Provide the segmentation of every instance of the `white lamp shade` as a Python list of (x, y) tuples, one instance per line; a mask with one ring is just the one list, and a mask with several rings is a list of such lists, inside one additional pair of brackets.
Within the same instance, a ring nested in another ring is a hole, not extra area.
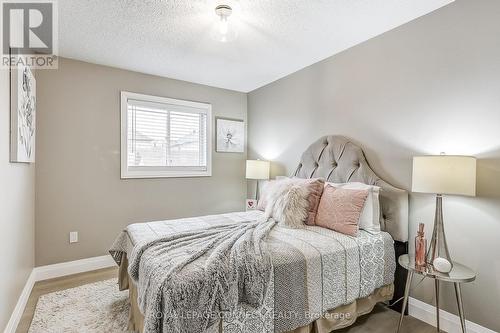
[(246, 163), (246, 179), (255, 179), (260, 180), (269, 179), (270, 163), (269, 161), (253, 160), (247, 160)]
[(417, 156), (413, 158), (412, 192), (442, 194), (446, 194), (475, 196), (476, 192), (476, 158), (468, 156), (455, 156), (440, 155), (436, 156)]

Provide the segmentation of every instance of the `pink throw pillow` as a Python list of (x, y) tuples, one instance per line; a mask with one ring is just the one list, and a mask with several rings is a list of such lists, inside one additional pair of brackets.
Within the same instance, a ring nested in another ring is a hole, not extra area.
[(322, 194), (324, 190), (324, 183), (325, 183), (323, 179), (315, 179), (305, 179), (305, 186), (307, 186), (309, 193), (308, 199), (309, 203), (308, 216), (306, 220), (305, 219), (305, 224), (310, 226), (315, 225), (315, 221), (320, 201)]
[(324, 190), (320, 200), (316, 217), (315, 222), (316, 225), (337, 231), (350, 236), (357, 236), (359, 225), (359, 219), (368, 194), (369, 194), (367, 190), (359, 190), (336, 188), (328, 184), (324, 189)]

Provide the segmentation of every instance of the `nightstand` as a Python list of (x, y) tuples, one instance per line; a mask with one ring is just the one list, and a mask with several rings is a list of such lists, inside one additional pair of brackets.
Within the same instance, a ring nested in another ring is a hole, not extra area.
[(439, 311), (439, 293), (440, 281), (449, 282), (454, 284), (458, 308), (462, 328), (462, 332), (465, 333), (466, 331), (465, 317), (462, 299), (461, 284), (474, 281), (477, 275), (469, 268), (459, 263), (453, 262), (453, 269), (448, 273), (441, 273), (434, 270), (432, 266), (428, 265), (422, 268), (416, 267), (414, 260), (415, 259), (406, 254), (399, 257), (398, 262), (404, 268), (408, 270), (403, 306), (397, 332), (399, 332), (402, 324), (406, 307), (407, 306), (412, 279), (414, 274), (418, 274), (435, 280), (436, 305), (437, 327), (438, 333), (440, 328)]

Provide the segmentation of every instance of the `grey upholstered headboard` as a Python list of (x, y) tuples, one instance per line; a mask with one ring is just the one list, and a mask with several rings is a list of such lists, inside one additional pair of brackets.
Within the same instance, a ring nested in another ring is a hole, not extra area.
[(323, 178), (330, 182), (342, 183), (351, 182), (360, 182), (381, 187), (380, 197), (381, 207), (381, 216), (380, 218), (382, 229), (390, 233), (395, 240), (403, 242), (408, 241), (408, 192), (395, 187), (386, 182), (376, 175), (369, 165), (362, 149), (345, 137), (339, 136), (324, 136), (315, 142), (303, 153), (299, 164), (293, 176), (304, 178)]

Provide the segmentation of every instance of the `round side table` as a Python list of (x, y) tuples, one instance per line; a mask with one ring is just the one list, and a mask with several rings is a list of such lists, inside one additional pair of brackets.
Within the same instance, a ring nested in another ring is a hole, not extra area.
[(465, 315), (463, 306), (461, 288), (461, 284), (474, 281), (477, 275), (469, 268), (461, 264), (454, 262), (452, 270), (448, 273), (442, 273), (435, 271), (431, 265), (428, 265), (424, 267), (416, 267), (414, 259), (409, 257), (408, 253), (399, 257), (398, 261), (400, 265), (408, 271), (402, 310), (397, 332), (399, 333), (408, 301), (410, 288), (412, 280), (414, 274), (418, 274), (435, 280), (436, 305), (437, 327), (438, 333), (440, 329), (439, 308), (439, 293), (440, 281), (449, 282), (454, 284), (458, 308), (462, 328), (462, 332), (466, 333)]

